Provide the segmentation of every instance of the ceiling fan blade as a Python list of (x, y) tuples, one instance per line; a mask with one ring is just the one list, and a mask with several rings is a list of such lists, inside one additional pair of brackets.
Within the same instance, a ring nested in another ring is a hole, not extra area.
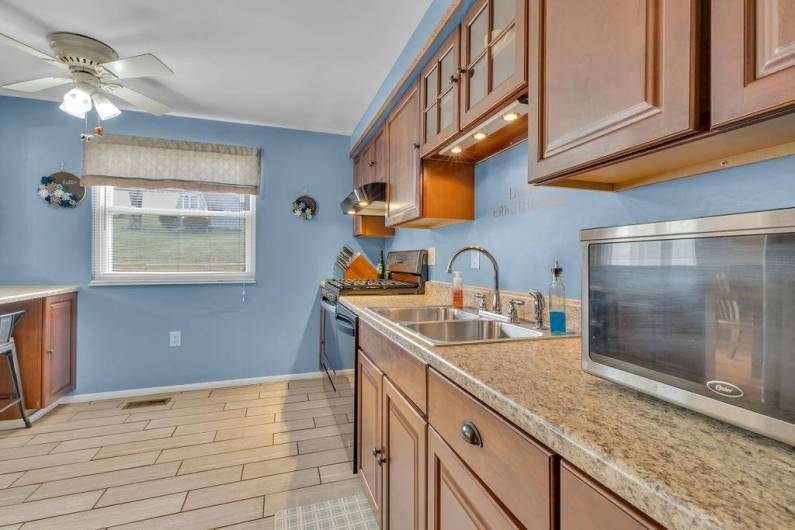
[(171, 109), (165, 105), (138, 92), (123, 86), (111, 84), (112, 85), (103, 85), (103, 89), (109, 93), (153, 115), (160, 116), (168, 113)]
[(72, 80), (68, 78), (49, 77), (41, 78), (40, 79), (32, 80), (5, 85), (0, 88), (8, 89), (14, 91), (31, 93), (40, 91), (70, 83)]
[(0, 33), (0, 44), (5, 44), (43, 60), (55, 66), (62, 68), (67, 69), (68, 67), (53, 57), (12, 38), (6, 35)]
[(101, 65), (104, 69), (111, 73), (116, 79), (122, 79), (163, 76), (173, 74), (173, 71), (155, 56), (151, 54), (143, 54), (106, 63)]

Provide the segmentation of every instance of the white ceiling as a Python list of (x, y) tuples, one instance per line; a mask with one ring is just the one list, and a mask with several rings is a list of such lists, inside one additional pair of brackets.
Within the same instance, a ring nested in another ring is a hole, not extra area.
[[(0, 0), (0, 32), (45, 52), (50, 53), (46, 35), (58, 30), (85, 34), (112, 46), (123, 57), (153, 52), (176, 73), (171, 77), (129, 80), (125, 84), (172, 107), (172, 114), (327, 132), (350, 134), (428, 7), (431, 0), (81, 0)], [(12, 48), (0, 44), (0, 85), (59, 74), (60, 70)], [(54, 88), (34, 96), (58, 102), (67, 88)], [(19, 95), (2, 89), (0, 94)]]

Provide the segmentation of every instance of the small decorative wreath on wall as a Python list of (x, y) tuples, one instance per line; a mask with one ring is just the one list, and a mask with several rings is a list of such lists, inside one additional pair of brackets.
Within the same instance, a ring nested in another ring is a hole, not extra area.
[(296, 216), (306, 220), (311, 220), (316, 215), (317, 209), (317, 201), (313, 198), (307, 195), (302, 195), (292, 202), (292, 213)]
[(40, 198), (47, 202), (51, 207), (60, 208), (74, 208), (79, 205), (85, 195), (85, 188), (81, 186), (79, 177), (67, 172), (59, 171), (50, 175), (42, 177), (37, 192)]

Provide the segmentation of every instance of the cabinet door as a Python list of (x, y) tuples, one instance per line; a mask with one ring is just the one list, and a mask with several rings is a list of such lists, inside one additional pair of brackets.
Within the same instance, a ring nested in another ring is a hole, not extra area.
[(421, 157), (437, 148), (457, 133), (459, 129), (459, 103), (460, 35), (457, 28), (422, 71), (420, 78), (420, 95), (422, 111), (421, 138), (422, 138)]
[(440, 437), (433, 428), (428, 427), (428, 526), (430, 530), (487, 530), (516, 529), (521, 528), (499, 504)]
[(362, 159), (361, 166), (362, 175), (361, 180), (361, 184), (367, 184), (375, 181), (375, 168), (376, 164), (375, 155), (375, 149), (374, 142), (371, 141), (362, 153), (360, 158)]
[(790, 0), (722, 0), (711, 2), (711, 81), (712, 127), (719, 127), (795, 104), (795, 3)]
[(361, 155), (354, 160), (353, 165), (353, 184), (354, 188), (358, 187), (364, 184), (364, 173), (363, 169), (364, 161), (364, 157)]
[(75, 361), (76, 297), (73, 293), (65, 295), (46, 298), (44, 302), (44, 321), (43, 344), (44, 348), (43, 369), (43, 406), (47, 406), (62, 395), (75, 387)]
[(380, 520), (381, 516), (382, 484), (382, 465), (380, 461), (383, 456), (383, 447), (381, 441), (382, 382), (383, 374), (366, 356), (363, 352), (359, 351), (358, 360), (359, 375), (358, 380), (358, 432), (357, 449), (358, 471), (361, 481), (375, 514), (376, 520)]
[(604, 488), (582, 472), (565, 462), (561, 462), (560, 483), (560, 530), (637, 530), (662, 529), (659, 525)]
[(529, 177), (532, 182), (568, 173), (695, 132), (699, 124), (698, 94), (699, 68), (699, 0), (529, 0), (529, 71)]
[(387, 225), (394, 225), (421, 217), (421, 207), (422, 193), (419, 148), (419, 128), (420, 124), (419, 107), (419, 85), (415, 84), (402, 99), (391, 113), (386, 122), (388, 150)]
[(424, 530), (426, 526), (426, 442), (427, 424), (424, 419), (391, 383), (385, 376), (383, 390), (383, 423), (382, 432), (385, 462), (384, 467), (383, 510), (383, 528), (391, 530)]
[(375, 169), (374, 182), (387, 182), (387, 159), (388, 161), (387, 152), (387, 137), (385, 128), (382, 128), (376, 135), (373, 142), (374, 143), (375, 159)]
[[(43, 298), (0, 305), (0, 314), (6, 314), (22, 310), (26, 311), (24, 317), (18, 320), (14, 328), (13, 337), (15, 342), (25, 400), (25, 409), (34, 410), (41, 408), (42, 388), (42, 364)], [(11, 395), (14, 391), (13, 382), (5, 360), (0, 360), (0, 395)], [(0, 414), (0, 421), (16, 419), (20, 417), (17, 407), (12, 407)]]
[(526, 0), (478, 0), (466, 15), (462, 24), (462, 60), (464, 71), (461, 82), (461, 111), (460, 124), (463, 129), (508, 99), (524, 89), (527, 81)]

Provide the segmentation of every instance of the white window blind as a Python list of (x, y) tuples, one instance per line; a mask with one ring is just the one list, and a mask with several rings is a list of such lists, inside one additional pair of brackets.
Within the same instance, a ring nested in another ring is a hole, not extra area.
[(172, 189), (150, 189), (110, 186), (98, 186), (93, 189), (93, 236), (92, 285), (113, 284), (246, 283), (255, 281), (255, 195)]

